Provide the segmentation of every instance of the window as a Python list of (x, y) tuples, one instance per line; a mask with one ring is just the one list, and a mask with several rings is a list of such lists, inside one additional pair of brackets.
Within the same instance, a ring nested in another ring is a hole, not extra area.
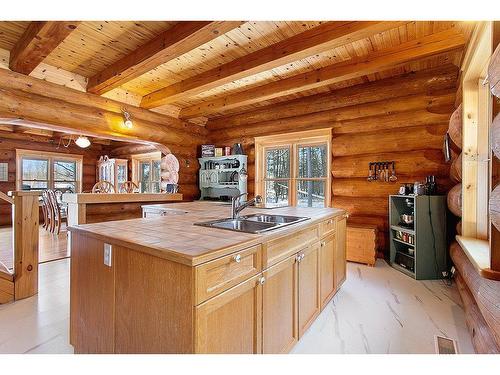
[(132, 180), (138, 184), (140, 193), (157, 193), (161, 192), (161, 170), (160, 166), (161, 160), (161, 153), (156, 153), (134, 155), (132, 158), (132, 163), (133, 167), (132, 172)]
[(274, 136), (256, 138), (256, 194), (261, 194), (267, 204), (287, 204), (302, 207), (324, 207), (330, 205), (330, 182), (330, 146), (331, 134), (329, 129), (317, 131), (305, 132)]
[(59, 190), (63, 192), (70, 192), (75, 193), (81, 191), (82, 156), (78, 155), (74, 155), (24, 150), (16, 150), (17, 168), (17, 190), (41, 190), (48, 189)]

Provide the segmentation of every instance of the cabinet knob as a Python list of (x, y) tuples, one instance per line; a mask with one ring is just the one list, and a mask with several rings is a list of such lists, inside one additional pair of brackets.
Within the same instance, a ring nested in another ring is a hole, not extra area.
[(265, 277), (263, 276), (261, 277), (260, 277), (258, 281), (260, 285), (263, 285), (265, 282)]
[(241, 255), (239, 254), (237, 254), (233, 256), (233, 260), (237, 263), (240, 263), (241, 261)]
[(328, 222), (328, 224), (333, 224), (333, 219), (329, 219)]
[(325, 241), (321, 241), (320, 244), (321, 247), (323, 247), (327, 244), (326, 243)]

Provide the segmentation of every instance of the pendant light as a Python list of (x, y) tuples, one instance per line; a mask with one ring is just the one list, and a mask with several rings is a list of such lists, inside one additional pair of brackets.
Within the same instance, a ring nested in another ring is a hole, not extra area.
[(75, 141), (75, 144), (81, 148), (87, 148), (91, 143), (89, 139), (85, 136), (80, 135)]

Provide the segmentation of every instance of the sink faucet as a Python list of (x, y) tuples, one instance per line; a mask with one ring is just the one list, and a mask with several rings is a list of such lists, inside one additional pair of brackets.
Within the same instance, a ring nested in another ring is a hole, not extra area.
[(245, 195), (247, 194), (245, 193), (239, 195), (232, 198), (231, 215), (232, 219), (236, 219), (239, 217), (239, 213), (246, 207), (261, 203), (262, 199), (260, 195), (256, 195), (255, 198), (252, 199), (248, 201), (242, 203), (240, 202), (240, 198)]

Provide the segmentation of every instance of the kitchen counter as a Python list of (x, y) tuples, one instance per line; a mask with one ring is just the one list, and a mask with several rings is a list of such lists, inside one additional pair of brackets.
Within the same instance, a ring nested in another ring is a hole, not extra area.
[[(345, 214), (344, 210), (333, 208), (304, 208), (288, 207), (272, 209), (272, 214), (311, 217), (309, 220), (260, 234), (252, 234), (198, 226), (192, 225), (196, 223), (230, 217), (230, 206), (217, 202), (187, 202), (153, 205), (146, 205), (142, 207), (186, 211), (186, 214), (171, 215), (142, 219), (124, 220), (72, 226), (68, 231), (80, 231), (110, 243), (129, 247), (135, 250), (150, 253), (156, 256), (188, 265), (196, 265), (266, 240), (281, 236), (293, 232), (329, 217), (335, 217)], [(262, 212), (269, 212), (265, 209), (259, 209), (250, 206), (240, 214), (245, 215)]]
[(145, 204), (154, 202), (158, 203), (163, 202), (178, 201), (182, 201), (183, 197), (182, 194), (150, 193), (110, 193), (106, 194), (86, 193), (65, 193), (62, 197), (62, 201), (67, 204), (68, 209), (67, 216), (68, 226), (89, 223), (136, 218), (140, 218), (142, 214), (141, 206)]
[[(230, 217), (230, 207), (212, 202), (190, 202), (156, 206), (157, 210), (177, 210), (175, 214), (147, 218), (69, 226), (71, 252), (70, 315), (70, 342), (78, 353), (285, 353), (293, 348), (340, 288), (346, 277), (346, 214), (344, 210), (332, 208), (299, 208), (289, 207), (273, 209), (273, 214), (311, 217), (304, 221), (260, 234), (251, 234), (194, 225), (194, 223)], [(269, 212), (265, 209), (246, 208), (241, 215)]]

